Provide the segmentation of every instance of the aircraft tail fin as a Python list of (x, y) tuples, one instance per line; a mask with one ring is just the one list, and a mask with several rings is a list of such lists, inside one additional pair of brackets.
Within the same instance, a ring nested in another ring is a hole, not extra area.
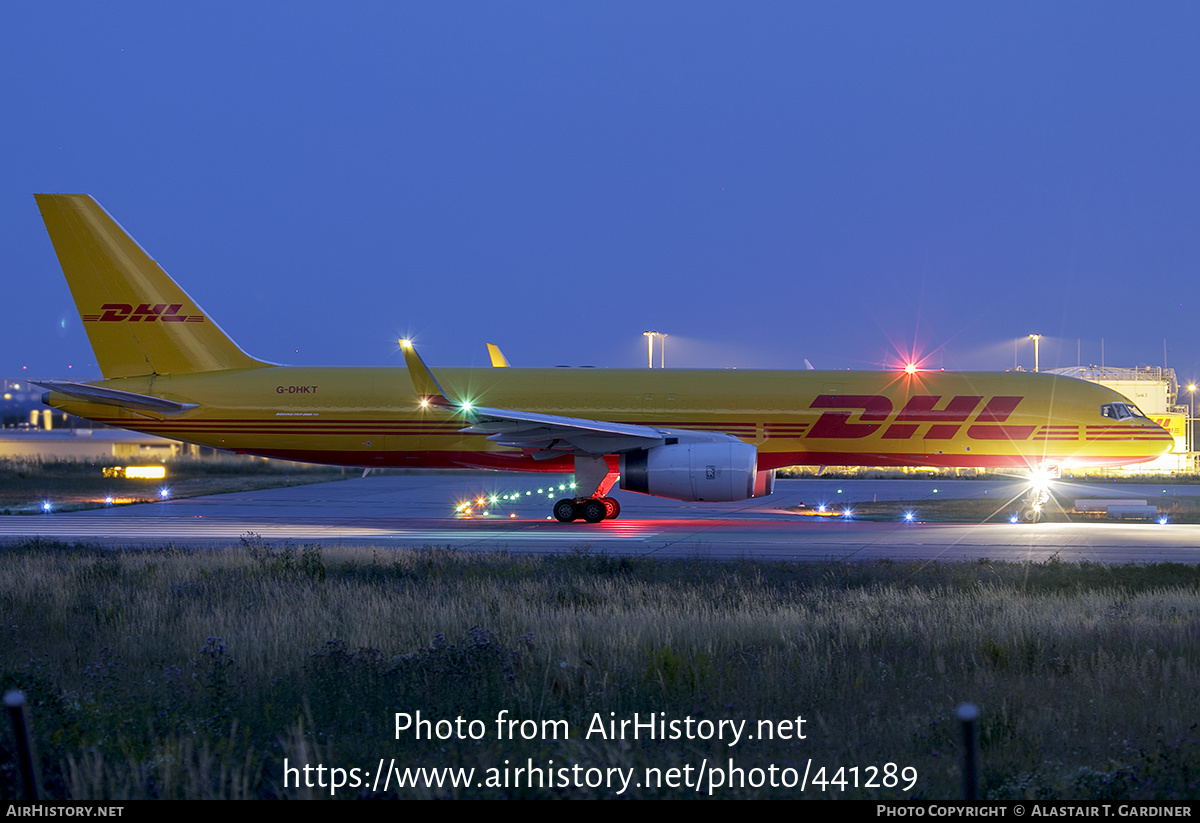
[(166, 273), (90, 196), (82, 194), (39, 194), (35, 197), (104, 378), (111, 378), (263, 367), (271, 365), (245, 354)]
[(490, 343), (486, 343), (492, 367), (509, 367), (509, 363), (497, 345)]

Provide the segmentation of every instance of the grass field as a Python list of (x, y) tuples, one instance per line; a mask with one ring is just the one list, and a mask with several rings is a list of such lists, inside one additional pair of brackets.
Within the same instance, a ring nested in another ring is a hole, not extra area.
[[(959, 795), (958, 734), (952, 711), (964, 700), (979, 704), (984, 794), (990, 798), (1163, 798), (1200, 796), (1200, 757), (1194, 695), (1200, 692), (1200, 567), (1193, 565), (870, 563), (657, 562), (578, 553), (542, 558), (419, 549), (270, 545), (251, 535), (225, 550), (107, 550), (33, 542), (0, 548), (0, 685), (28, 693), (46, 791), (58, 798), (329, 797), (329, 790), (285, 785), (284, 762), (376, 771), (381, 758), (400, 767), (464, 767), (503, 776), (509, 785), (389, 788), (389, 797), (610, 797), (617, 792), (605, 787), (532, 788), (512, 783), (517, 765), (635, 769), (638, 779), (673, 768), (694, 776), (703, 763), (811, 774), (803, 797), (953, 798)], [(635, 713), (680, 721), (805, 721), (803, 740), (606, 739), (586, 733), (595, 721), (632, 719)], [(480, 739), (415, 740), (411, 730), (395, 735), (395, 712), (431, 720), (479, 720)], [(495, 720), (565, 720), (571, 736), (556, 739), (547, 726), (528, 740), (499, 739)], [(796, 797), (799, 789), (745, 784), (713, 789), (714, 797)], [(626, 789), (625, 797), (695, 797), (696, 791), (645, 784)], [(13, 796), (12, 744), (6, 734), (0, 756), (0, 795)], [(905, 767), (916, 770), (911, 789), (881, 782)], [(368, 786), (344, 786), (335, 797), (375, 796)]]

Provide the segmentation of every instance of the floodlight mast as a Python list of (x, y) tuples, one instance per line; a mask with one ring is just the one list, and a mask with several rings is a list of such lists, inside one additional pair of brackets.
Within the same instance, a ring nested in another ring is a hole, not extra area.
[(1195, 439), (1195, 434), (1194, 430), (1195, 420), (1195, 412), (1194, 403), (1197, 384), (1191, 382), (1187, 387), (1189, 394), (1189, 414), (1187, 430), (1187, 445), (1189, 453), (1193, 453), (1191, 459), (1194, 465)]
[(659, 334), (655, 331), (644, 331), (643, 334), (647, 339), (648, 349), (648, 368), (653, 368), (653, 339)]

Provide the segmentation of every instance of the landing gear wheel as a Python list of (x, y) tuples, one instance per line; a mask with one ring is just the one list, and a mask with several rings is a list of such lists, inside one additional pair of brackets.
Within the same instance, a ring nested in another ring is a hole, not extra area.
[(605, 505), (606, 513), (605, 519), (615, 519), (619, 517), (621, 509), (618, 501), (610, 497), (603, 497), (598, 499)]
[(1019, 513), (1019, 519), (1025, 523), (1036, 523), (1040, 520), (1041, 514), (1040, 510), (1036, 508), (1027, 506), (1022, 508)]
[(569, 498), (565, 498), (558, 501), (553, 508), (553, 516), (560, 522), (572, 522), (580, 516), (579, 510), (574, 500)]
[(600, 499), (589, 499), (584, 501), (579, 505), (578, 510), (580, 514), (587, 523), (598, 523), (606, 518), (608, 511), (606, 506)]

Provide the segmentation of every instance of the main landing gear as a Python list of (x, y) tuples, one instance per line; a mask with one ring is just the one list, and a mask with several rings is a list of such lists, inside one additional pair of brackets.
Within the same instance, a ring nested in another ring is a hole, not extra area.
[(560, 522), (566, 523), (581, 519), (588, 523), (598, 523), (606, 519), (616, 519), (620, 513), (620, 503), (607, 495), (619, 478), (619, 474), (609, 468), (604, 456), (575, 454), (575, 488), (578, 493), (588, 496), (561, 499), (553, 506), (553, 516)]
[(570, 498), (561, 499), (553, 506), (553, 514), (556, 520), (566, 523), (581, 519), (589, 523), (598, 523), (606, 519), (616, 519), (620, 513), (620, 504), (612, 497), (600, 497), (579, 500)]

